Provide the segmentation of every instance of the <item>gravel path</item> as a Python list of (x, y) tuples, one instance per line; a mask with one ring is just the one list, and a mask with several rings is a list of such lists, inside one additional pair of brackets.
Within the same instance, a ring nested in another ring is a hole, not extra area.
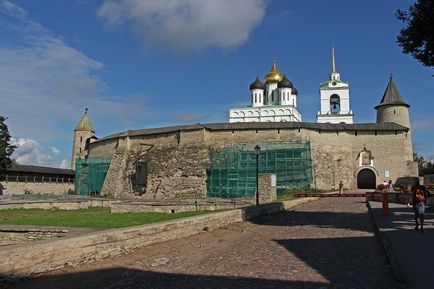
[(379, 242), (374, 236), (372, 223), (362, 198), (325, 198), (298, 207), (292, 211), (237, 224), (228, 227), (186, 238), (150, 246), (124, 256), (74, 268), (68, 268), (49, 273), (14, 285), (8, 288), (44, 288), (70, 289), (91, 288), (123, 289), (134, 288), (175, 288), (179, 289), (200, 288), (280, 288), (313, 288), (317, 289), (344, 288), (405, 288), (400, 284), (395, 282)]

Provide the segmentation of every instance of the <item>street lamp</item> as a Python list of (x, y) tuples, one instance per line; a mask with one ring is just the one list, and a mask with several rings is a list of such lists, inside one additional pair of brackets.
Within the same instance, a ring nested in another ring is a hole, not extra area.
[(256, 160), (256, 204), (258, 207), (259, 203), (259, 156), (261, 152), (261, 149), (259, 145), (257, 144), (254, 149), (255, 150)]

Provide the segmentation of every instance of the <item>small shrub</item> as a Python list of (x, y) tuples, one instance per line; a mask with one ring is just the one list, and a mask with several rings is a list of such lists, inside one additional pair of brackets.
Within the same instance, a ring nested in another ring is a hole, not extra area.
[(29, 189), (25, 188), (24, 190), (24, 194), (26, 195), (30, 195), (33, 194), (33, 191)]
[(75, 195), (76, 193), (74, 189), (69, 188), (67, 191), (67, 194), (70, 195)]

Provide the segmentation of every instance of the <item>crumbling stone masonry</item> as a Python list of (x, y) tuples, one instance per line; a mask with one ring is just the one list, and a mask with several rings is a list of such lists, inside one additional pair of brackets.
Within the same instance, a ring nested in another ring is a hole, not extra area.
[[(211, 153), (238, 143), (251, 143), (273, 141), (283, 142), (288, 141), (309, 141), (311, 148), (313, 175), (313, 185), (319, 189), (330, 189), (342, 180), (345, 188), (352, 189), (357, 188), (357, 176), (362, 169), (374, 172), (376, 184), (382, 183), (384, 179), (395, 179), (401, 176), (414, 176), (418, 174), (417, 165), (413, 160), (411, 139), (408, 133), (409, 128), (393, 123), (351, 124), (283, 123), (223, 123), (206, 125), (199, 124), (186, 126), (130, 131), (109, 136), (90, 143), (88, 149), (88, 157), (112, 157), (101, 194), (119, 198), (130, 197), (135, 194), (145, 199), (204, 198), (207, 194), (207, 170), (211, 161)], [(360, 161), (364, 151), (371, 152), (369, 163)], [(138, 173), (143, 174), (145, 179), (141, 184), (137, 186), (135, 177)]]

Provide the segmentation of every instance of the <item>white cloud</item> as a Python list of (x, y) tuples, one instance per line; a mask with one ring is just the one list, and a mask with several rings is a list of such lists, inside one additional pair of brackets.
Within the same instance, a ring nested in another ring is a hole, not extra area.
[(50, 146), (49, 148), (53, 154), (57, 156), (58, 155), (60, 154), (60, 150), (58, 148)]
[(67, 159), (63, 159), (59, 165), (59, 168), (68, 169), (70, 168), (70, 163)]
[(96, 14), (104, 20), (108, 27), (119, 27), (125, 25), (131, 28), (146, 47), (154, 47), (177, 51), (187, 51), (198, 50), (208, 47), (215, 47), (225, 49), (235, 48), (246, 42), (254, 28), (259, 25), (265, 14), (266, 0), (157, 0), (126, 0), (122, 1), (112, 0), (105, 0)]
[(54, 167), (65, 168), (69, 168), (71, 163), (66, 159), (62, 159), (60, 162), (55, 158), (60, 155), (61, 151), (55, 147), (50, 146), (46, 149), (33, 139), (21, 138), (17, 139), (11, 138), (10, 144), (17, 147), (13, 153), (12, 157), (18, 164), (27, 165), (34, 165)]
[(0, 29), (2, 35), (0, 42), (0, 114), (8, 117), (8, 124), (11, 134), (16, 137), (23, 137), (38, 140), (42, 139), (46, 142), (52, 139), (71, 139), (72, 131), (65, 130), (65, 126), (72, 127), (79, 119), (85, 107), (89, 107), (93, 117), (112, 118), (114, 110), (119, 118), (131, 121), (136, 117), (145, 115), (149, 110), (145, 108), (146, 98), (140, 95), (118, 97), (105, 95), (106, 84), (99, 76), (99, 72), (104, 68), (104, 64), (87, 56), (78, 50), (67, 45), (63, 40), (41, 25), (30, 18), (29, 14), (19, 6), (4, 0), (0, 0)]
[(31, 139), (19, 138), (21, 139), (11, 139), (10, 144), (17, 146), (12, 156), (12, 158), (16, 160), (18, 164), (29, 165), (52, 166), (53, 157), (48, 153), (46, 153), (43, 147), (38, 144), (35, 140)]

